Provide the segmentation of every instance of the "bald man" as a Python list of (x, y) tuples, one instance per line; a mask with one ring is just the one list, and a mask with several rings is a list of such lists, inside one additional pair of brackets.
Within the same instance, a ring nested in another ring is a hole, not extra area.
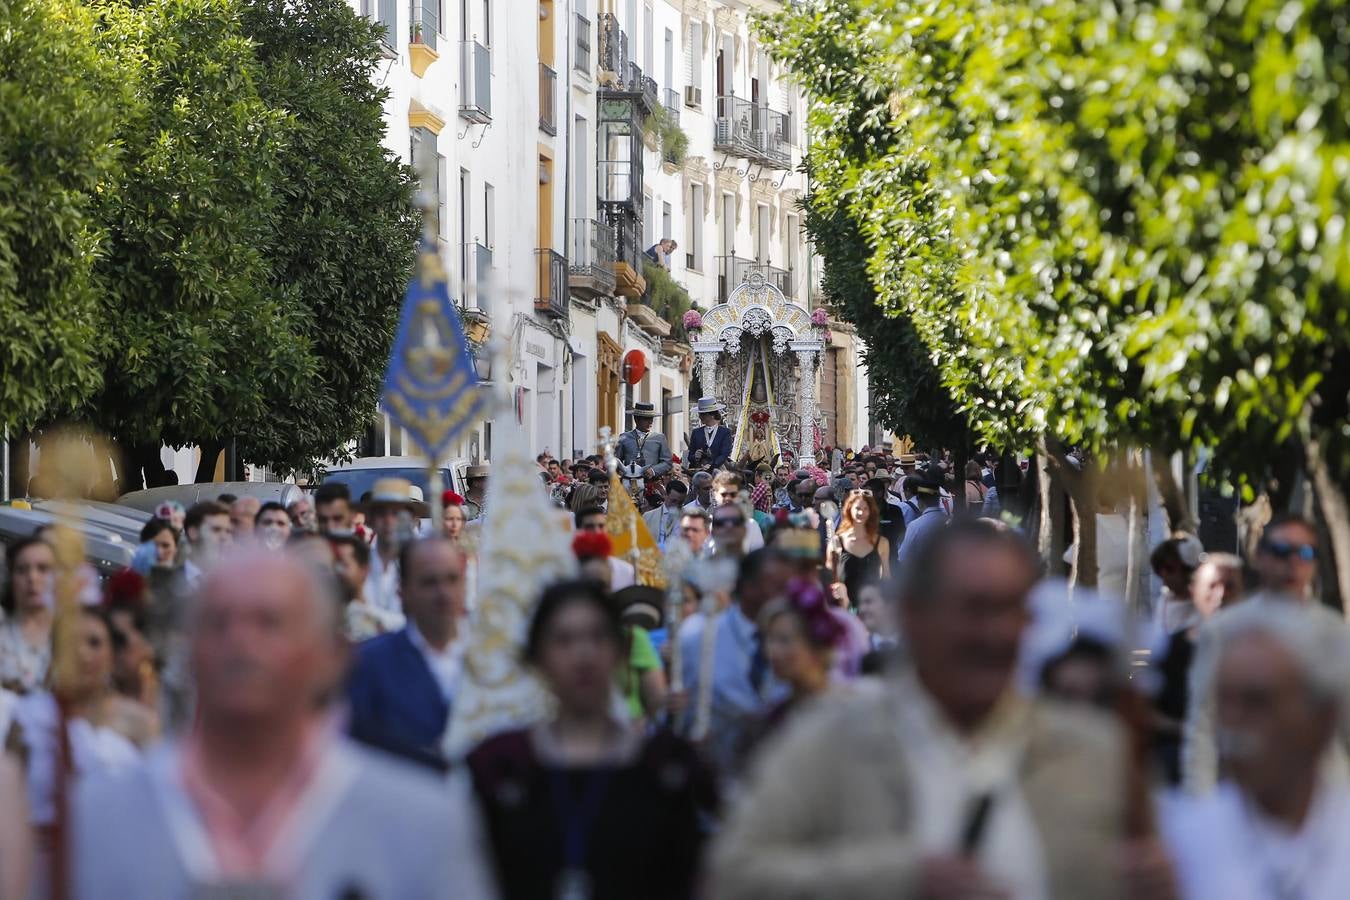
[(344, 896), (442, 898), (451, 883), (457, 897), (490, 897), (494, 893), (484, 864), (464, 842), (464, 809), (451, 809), (435, 781), (355, 746), (335, 733), (323, 704), (341, 677), (342, 659), (336, 601), (324, 573), (291, 559), (257, 550), (225, 560), (207, 576), (190, 627), (190, 653), (197, 686), (198, 716), (193, 732), (162, 747), (124, 777), (81, 784), (77, 800), (74, 897), (285, 896), (318, 900)]

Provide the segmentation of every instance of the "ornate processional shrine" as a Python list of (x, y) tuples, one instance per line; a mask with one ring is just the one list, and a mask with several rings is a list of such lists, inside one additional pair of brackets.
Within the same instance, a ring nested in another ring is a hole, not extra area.
[(752, 271), (725, 302), (703, 314), (701, 328), (691, 332), (691, 346), (697, 356), (704, 395), (714, 395), (726, 404), (725, 422), (735, 435), (732, 459), (771, 462), (778, 455), (798, 466), (814, 463), (818, 405), (815, 395), (816, 373), (825, 344), (824, 321), (817, 321), (802, 307), (790, 301), (759, 272)]

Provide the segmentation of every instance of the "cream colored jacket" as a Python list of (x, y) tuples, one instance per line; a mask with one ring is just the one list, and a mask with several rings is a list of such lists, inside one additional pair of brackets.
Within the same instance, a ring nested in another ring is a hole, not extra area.
[[(713, 850), (713, 897), (722, 900), (894, 900), (918, 896), (916, 881), (921, 854), (913, 833), (913, 805), (898, 704), (905, 702), (903, 683), (888, 682), (878, 689), (843, 698), (791, 723), (776, 744), (766, 747), (752, 773), (747, 791)], [(1109, 900), (1120, 894), (1117, 862), (1124, 833), (1125, 785), (1124, 737), (1113, 721), (1095, 713), (1032, 701), (1018, 783), (1039, 833), (1050, 896), (1067, 900)]]

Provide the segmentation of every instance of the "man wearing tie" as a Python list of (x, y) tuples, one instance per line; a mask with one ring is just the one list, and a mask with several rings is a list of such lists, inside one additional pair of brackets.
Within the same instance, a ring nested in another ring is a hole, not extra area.
[(692, 466), (698, 468), (722, 469), (732, 453), (733, 440), (730, 430), (722, 424), (722, 416), (725, 406), (712, 396), (698, 399), (697, 410), (702, 427), (693, 429), (688, 444), (688, 455)]
[(657, 543), (658, 549), (665, 553), (668, 545), (679, 540), (682, 511), (687, 495), (687, 489), (683, 482), (672, 480), (666, 487), (663, 505), (644, 514), (644, 519), (650, 532)]
[(656, 414), (653, 403), (637, 402), (627, 413), (633, 417), (634, 427), (620, 436), (615, 449), (615, 457), (620, 465), (620, 473), (626, 481), (634, 479), (650, 479), (666, 474), (672, 467), (670, 451), (665, 436), (652, 431)]

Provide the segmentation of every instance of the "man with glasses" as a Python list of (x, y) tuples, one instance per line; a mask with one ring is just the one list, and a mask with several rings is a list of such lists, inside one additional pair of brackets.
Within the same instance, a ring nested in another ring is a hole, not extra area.
[(737, 505), (730, 504), (716, 508), (711, 518), (712, 552), (718, 556), (725, 556), (737, 559), (742, 557), (748, 552), (745, 548), (747, 541), (747, 516)]
[(749, 503), (743, 500), (743, 482), (739, 474), (732, 472), (720, 472), (715, 477), (713, 483), (713, 495), (716, 506), (713, 513), (714, 537), (720, 537), (716, 532), (717, 519), (730, 506), (741, 513), (741, 527), (744, 532), (741, 556), (764, 546), (764, 540), (761, 526), (753, 516)]
[[(1345, 627), (1341, 614), (1321, 604), (1314, 591), (1319, 547), (1318, 533), (1312, 524), (1298, 515), (1274, 518), (1265, 528), (1253, 559), (1260, 586), (1259, 591), (1241, 604), (1218, 611), (1199, 634), (1192, 671), (1192, 699), (1184, 726), (1182, 754), (1183, 784), (1190, 793), (1208, 793), (1225, 773), (1220, 772), (1214, 730), (1214, 673), (1221, 650), (1222, 622), (1235, 610), (1250, 605), (1287, 605), (1302, 611), (1328, 630)], [(1339, 780), (1350, 779), (1350, 739), (1347, 716), (1341, 714), (1340, 735), (1323, 759), (1323, 771), (1328, 777)], [(1350, 684), (1345, 690), (1350, 697)]]

